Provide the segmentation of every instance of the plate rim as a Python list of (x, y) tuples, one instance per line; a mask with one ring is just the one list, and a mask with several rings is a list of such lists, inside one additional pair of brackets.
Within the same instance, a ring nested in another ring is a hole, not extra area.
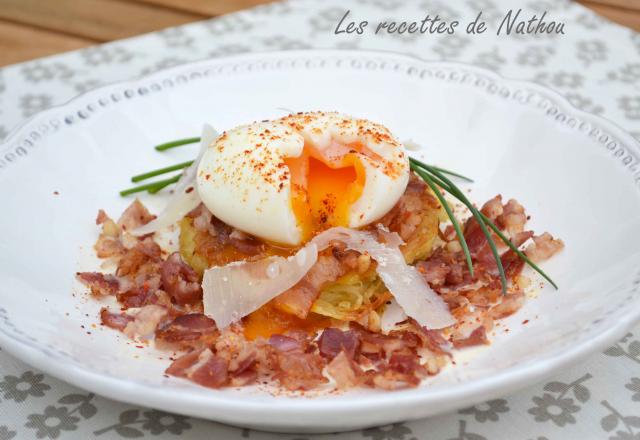
[[(159, 401), (167, 399), (167, 388), (159, 388), (133, 380), (115, 377), (71, 363), (64, 365), (53, 362), (43, 351), (13, 337), (0, 328), (0, 345), (16, 357), (55, 377), (82, 388), (116, 400), (163, 409), (192, 416), (196, 411), (181, 411), (181, 403), (206, 409), (222, 408), (240, 413), (243, 419), (254, 417), (268, 426), (275, 412), (286, 411), (286, 417), (305, 415), (312, 409), (316, 420), (340, 410), (360, 414), (392, 405), (407, 409), (420, 405), (430, 405), (464, 399), (469, 404), (485, 400), (492, 396), (503, 395), (506, 388), (512, 392), (535, 381), (541, 380), (564, 366), (570, 365), (620, 339), (629, 329), (640, 321), (640, 303), (630, 309), (617, 321), (617, 325), (602, 332), (592, 339), (577, 344), (568, 350), (555, 350), (545, 357), (527, 361), (498, 370), (493, 375), (469, 380), (435, 392), (422, 388), (405, 391), (376, 394), (373, 398), (362, 399), (355, 408), (353, 400), (334, 398), (308, 399), (290, 398), (270, 400), (268, 404), (264, 402), (218, 395), (215, 391), (205, 396), (187, 392), (172, 394), (174, 406), (159, 405)], [(31, 116), (13, 129), (0, 144), (0, 155), (19, 142), (36, 122), (92, 96), (106, 93), (110, 90), (123, 87), (135, 88), (135, 84), (157, 77), (183, 72), (203, 65), (256, 59), (309, 57), (334, 55), (341, 58), (369, 56), (409, 61), (432, 67), (450, 67), (478, 73), (500, 83), (532, 89), (549, 98), (552, 104), (574, 116), (587, 120), (594, 126), (614, 135), (637, 159), (640, 154), (640, 142), (613, 121), (577, 108), (558, 92), (550, 88), (531, 81), (510, 79), (490, 70), (466, 63), (446, 61), (429, 61), (413, 56), (391, 51), (315, 49), (309, 50), (254, 52), (217, 58), (211, 58), (183, 64), (131, 79), (111, 83), (75, 96), (67, 101)], [(451, 403), (429, 411), (430, 416), (458, 406)], [(225, 415), (224, 421), (242, 424), (240, 420)], [(144, 393), (132, 392), (133, 388), (143, 389)]]

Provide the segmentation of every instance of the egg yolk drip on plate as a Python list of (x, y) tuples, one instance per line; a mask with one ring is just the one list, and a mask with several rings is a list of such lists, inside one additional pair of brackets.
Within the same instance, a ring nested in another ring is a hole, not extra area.
[(388, 212), (404, 192), (409, 178), (409, 165), (402, 144), (395, 139), (385, 127), (364, 119), (358, 119), (337, 113), (313, 112), (292, 115), (272, 121), (264, 121), (235, 128), (226, 132), (213, 143), (204, 154), (198, 168), (197, 181), (198, 192), (205, 206), (220, 220), (242, 231), (274, 244), (295, 247), (302, 245), (317, 233), (334, 226), (358, 228), (374, 222)]

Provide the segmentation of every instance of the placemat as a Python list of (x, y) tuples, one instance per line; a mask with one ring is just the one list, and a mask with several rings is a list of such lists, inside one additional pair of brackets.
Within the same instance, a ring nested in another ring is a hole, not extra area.
[[(145, 74), (180, 63), (242, 52), (314, 48), (371, 49), (396, 51), (429, 60), (455, 60), (483, 66), (509, 77), (540, 82), (566, 95), (577, 107), (608, 117), (640, 138), (640, 35), (604, 20), (573, 2), (486, 0), (447, 1), (443, 0), (327, 0), (297, 0), (271, 4), (210, 20), (0, 69), (0, 139), (28, 116), (100, 85)], [(80, 390), (39, 372), (0, 350), (0, 440), (41, 438), (62, 439), (182, 438), (197, 439), (288, 439), (453, 440), (517, 439), (527, 440), (584, 439), (640, 440), (640, 327), (617, 344), (546, 381), (509, 396), (435, 418), (334, 435), (280, 435), (247, 430), (118, 403)], [(334, 29), (347, 10), (354, 21), (421, 20), (427, 13), (466, 24), (481, 12), (490, 30), (480, 36), (457, 32), (453, 35), (412, 35), (334, 34)], [(521, 7), (524, 19), (546, 12), (546, 21), (564, 22), (564, 34), (495, 34), (507, 11)]]

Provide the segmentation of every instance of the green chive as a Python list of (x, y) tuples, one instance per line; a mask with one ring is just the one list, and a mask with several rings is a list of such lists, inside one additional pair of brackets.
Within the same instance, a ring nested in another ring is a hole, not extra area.
[(436, 169), (442, 173), (454, 176), (472, 183), (475, 182), (470, 178), (455, 172), (436, 166), (431, 166)]
[(159, 169), (145, 173), (134, 176), (131, 179), (132, 182), (138, 182), (143, 180), (170, 172), (186, 168), (193, 164), (193, 160), (185, 162)]
[(138, 186), (120, 191), (120, 195), (124, 197), (125, 196), (144, 191), (147, 191), (151, 193), (154, 193), (167, 186), (178, 181), (181, 175), (179, 175), (172, 178), (154, 182)]
[[(511, 249), (533, 269), (549, 282), (554, 288), (558, 288), (555, 282), (540, 268), (534, 263), (511, 242), (493, 222), (475, 208), (464, 195), (453, 183), (444, 176), (439, 176), (444, 178), (446, 187), (442, 188), (451, 193), (451, 190), (455, 191), (461, 198), (452, 193), (457, 198), (471, 210), (478, 212), (483, 219), (506, 245)], [(428, 171), (432, 167), (414, 159), (414, 165), (420, 166)]]
[(481, 214), (471, 203), (461, 191), (457, 187), (457, 186), (442, 173), (436, 169), (417, 160), (412, 159), (417, 165), (425, 170), (430, 172), (444, 182), (449, 187), (443, 188), (463, 203), (469, 209), (476, 220), (486, 238), (497, 265), (502, 286), (502, 291), (503, 295), (506, 294), (507, 282), (500, 255), (488, 229)]
[(537, 272), (551, 284), (554, 288), (558, 289), (558, 287), (554, 281), (548, 276), (509, 240), (495, 224), (483, 214), (481, 213), (485, 221), (494, 231), (507, 245), (512, 250), (522, 259)]
[(466, 240), (459, 224), (449, 205), (446, 201), (433, 181), (428, 174), (419, 169), (418, 167), (412, 166), (412, 168), (430, 187), (442, 205), (452, 223), (459, 241), (462, 247), (471, 276), (474, 277), (474, 271), (471, 257)]
[(178, 182), (181, 176), (182, 175), (178, 175), (164, 181), (163, 181), (153, 188), (148, 190), (149, 194), (155, 194), (166, 187), (170, 185)]
[[(509, 240), (499, 229), (493, 222), (480, 212), (480, 214), (486, 222), (491, 228), (507, 246), (515, 252), (521, 258), (533, 269), (538, 273), (545, 279), (550, 282), (553, 287), (557, 289), (557, 285), (541, 268), (534, 263)], [(430, 166), (417, 161), (415, 162), (419, 165), (422, 165), (428, 168)], [(455, 190), (462, 194), (462, 192), (454, 186)], [(461, 200), (467, 207), (469, 202), (467, 199), (467, 203)], [(442, 188), (450, 192), (450, 189), (444, 187)], [(463, 198), (466, 199), (466, 198), (463, 194)]]
[(200, 141), (200, 137), (192, 137), (194, 138), (189, 138), (177, 140), (165, 143), (155, 146), (156, 151), (164, 151), (176, 147), (184, 145), (189, 144), (195, 143)]

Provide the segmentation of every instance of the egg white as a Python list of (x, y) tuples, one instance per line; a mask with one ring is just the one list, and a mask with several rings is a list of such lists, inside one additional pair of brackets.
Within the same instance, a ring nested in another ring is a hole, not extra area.
[(226, 132), (210, 145), (199, 164), (197, 175), (197, 190), (205, 206), (219, 219), (241, 230), (266, 240), (286, 245), (301, 245), (303, 233), (292, 210), (290, 173), (283, 159), (302, 156), (305, 142), (313, 145), (320, 150), (326, 149), (334, 142), (345, 144), (359, 142), (384, 159), (390, 167), (383, 167), (373, 159), (363, 154), (359, 154), (366, 176), (361, 195), (349, 208), (348, 227), (355, 228), (369, 224), (386, 214), (395, 204), (403, 193), (409, 180), (409, 164), (404, 148), (385, 127), (364, 119), (358, 119), (338, 113), (312, 112), (292, 115), (276, 120), (240, 126)]

